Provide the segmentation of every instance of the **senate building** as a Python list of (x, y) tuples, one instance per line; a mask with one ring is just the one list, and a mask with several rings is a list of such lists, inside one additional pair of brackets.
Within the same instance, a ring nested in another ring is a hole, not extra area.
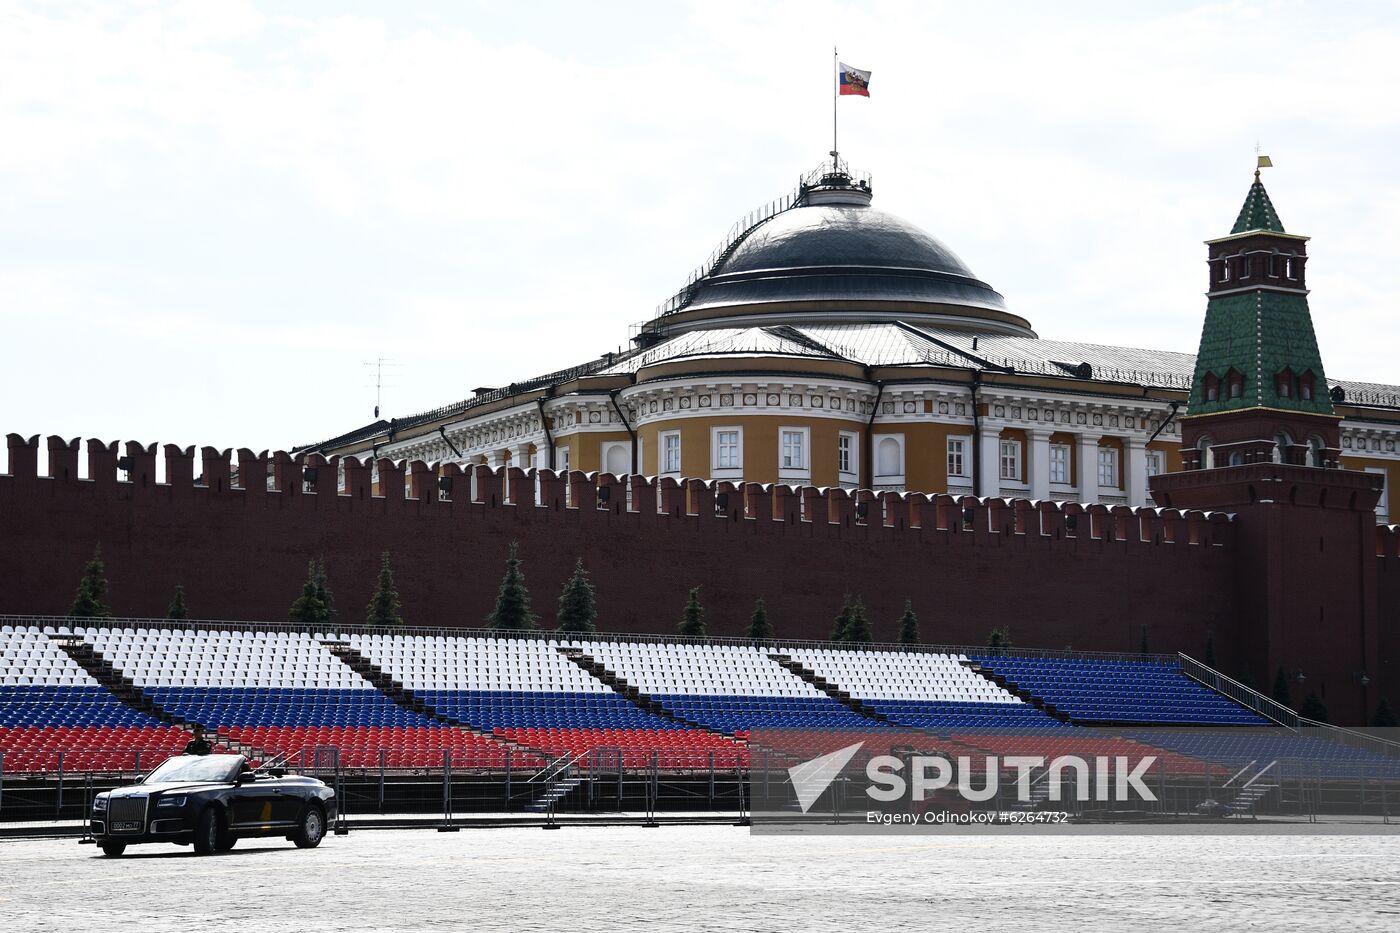
[[(1199, 467), (1234, 465), (1264, 459), (1385, 474), (1387, 489), (1400, 474), (1400, 387), (1353, 382), (1324, 373), (1307, 302), (1307, 238), (1285, 230), (1257, 173), (1233, 225), (1208, 241), (1206, 325), (1200, 355), (1038, 338), (1031, 318), (966, 266), (950, 248), (915, 224), (873, 206), (873, 183), (838, 160), (813, 170), (796, 190), (743, 218), (679, 291), (634, 331), (627, 352), (604, 354), (557, 373), (533, 374), (426, 412), (375, 422), (297, 450), (332, 455), (591, 472), (1143, 506), (1151, 503), (1150, 476)], [(1250, 444), (1189, 427), (1193, 416), (1245, 410), (1270, 416), (1267, 436)], [(1182, 308), (1182, 326), (1196, 329), (1200, 308)], [(1382, 493), (1377, 520), (1391, 519)]]

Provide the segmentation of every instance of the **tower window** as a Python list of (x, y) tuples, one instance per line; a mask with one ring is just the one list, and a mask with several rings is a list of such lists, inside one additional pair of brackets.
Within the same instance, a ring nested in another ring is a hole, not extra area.
[(1220, 261), (1220, 282), (1227, 282), (1231, 279), (1230, 268), (1230, 262), (1227, 258)]
[(1273, 254), (1269, 256), (1268, 265), (1268, 276), (1276, 278), (1280, 276), (1282, 267), (1282, 257), (1277, 254)]
[(1240, 264), (1240, 278), (1249, 278), (1251, 273), (1250, 266), (1250, 257), (1247, 255), (1242, 255), (1239, 260)]
[(1310, 401), (1314, 398), (1315, 386), (1315, 376), (1311, 370), (1307, 370), (1298, 377), (1298, 387), (1300, 400)]
[(1297, 279), (1298, 265), (1296, 258), (1288, 257), (1285, 263), (1285, 274), (1288, 279)]
[(1212, 402), (1219, 400), (1219, 379), (1212, 373), (1207, 373), (1203, 378), (1202, 382), (1205, 401)]
[(1231, 399), (1238, 399), (1242, 397), (1244, 380), (1243, 375), (1232, 367), (1226, 374), (1226, 381), (1228, 388), (1228, 397)]

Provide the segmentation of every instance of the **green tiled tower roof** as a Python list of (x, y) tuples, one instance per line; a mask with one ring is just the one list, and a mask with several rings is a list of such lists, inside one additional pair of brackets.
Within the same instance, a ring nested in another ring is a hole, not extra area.
[(1250, 188), (1245, 201), (1231, 231), (1231, 235), (1258, 230), (1283, 233), (1285, 230), (1256, 171), (1254, 181)]
[[(1231, 283), (1228, 293), (1209, 297), (1188, 406), (1191, 417), (1259, 407), (1327, 415), (1334, 414), (1305, 291), (1269, 284), (1263, 276), (1256, 276), (1257, 287), (1240, 289), (1241, 279)], [(1285, 233), (1257, 174), (1232, 233)], [(1288, 397), (1279, 396), (1276, 375), (1287, 368), (1298, 378), (1310, 371), (1314, 377), (1313, 398), (1304, 400), (1295, 386)], [(1232, 368), (1245, 378), (1240, 398), (1230, 398), (1226, 377)], [(1207, 402), (1204, 383), (1207, 373), (1221, 381), (1217, 399)], [(1289, 236), (1283, 245), (1292, 249), (1300, 238)]]

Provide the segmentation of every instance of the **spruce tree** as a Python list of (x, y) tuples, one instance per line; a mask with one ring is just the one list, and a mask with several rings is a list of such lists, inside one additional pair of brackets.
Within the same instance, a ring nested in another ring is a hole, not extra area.
[(518, 542), (512, 541), (510, 545), (506, 571), (499, 588), (495, 607), (487, 618), (488, 627), (493, 630), (505, 632), (533, 630), (537, 628), (537, 618), (530, 610), (530, 599), (518, 556)]
[(1272, 699), (1289, 709), (1293, 709), (1288, 678), (1282, 666), (1277, 670), (1273, 684), (1271, 694)]
[(1147, 629), (1145, 625), (1142, 630), (1140, 646), (1140, 658), (1145, 661), (1149, 658), (1150, 654)]
[(319, 626), (327, 619), (327, 611), (325, 603), (318, 594), (317, 573), (317, 562), (313, 560), (308, 563), (307, 578), (303, 585), (302, 592), (289, 609), (289, 621), (311, 628)]
[(866, 617), (864, 603), (858, 596), (852, 607), (850, 621), (846, 628), (845, 637), (845, 644), (869, 644), (874, 642), (873, 633)]
[(313, 577), (315, 585), (315, 594), (323, 608), (323, 617), (320, 621), (327, 623), (332, 622), (337, 614), (334, 608), (332, 594), (327, 583), (324, 559), (318, 557), (314, 564), (314, 570)]
[(188, 612), (185, 597), (184, 589), (182, 585), (176, 585), (173, 599), (167, 610), (166, 620), (183, 620), (187, 618)]
[(367, 607), (367, 624), (371, 626), (398, 626), (403, 624), (400, 612), (401, 604), (394, 584), (389, 551), (384, 551), (381, 556), (381, 567), (379, 572), (377, 586)]
[(595, 590), (583, 565), (583, 560), (579, 558), (573, 573), (565, 585), (559, 598), (558, 619), (558, 631), (562, 633), (596, 633), (596, 612)]
[(833, 643), (840, 644), (845, 642), (847, 638), (847, 631), (851, 623), (853, 608), (850, 594), (845, 594), (841, 611), (836, 618), (830, 639)]
[(1379, 728), (1393, 728), (1400, 724), (1393, 709), (1389, 704), (1386, 698), (1382, 697), (1378, 702), (1373, 719), (1372, 725)]
[(756, 601), (746, 633), (746, 637), (752, 641), (767, 641), (773, 638), (773, 629), (768, 620), (765, 602), (761, 596)]
[(916, 646), (920, 644), (920, 637), (917, 617), (912, 608), (912, 600), (906, 600), (903, 614), (900, 620), (898, 635), (898, 644), (905, 646)]
[(1301, 717), (1323, 723), (1329, 722), (1328, 711), (1323, 703), (1315, 692), (1309, 692), (1299, 712)]
[(108, 584), (105, 575), (105, 566), (101, 558), (100, 545), (95, 548), (93, 557), (85, 564), (84, 571), (69, 616), (75, 618), (111, 618), (110, 610), (103, 601), (107, 591)]
[(685, 637), (702, 638), (706, 637), (706, 628), (704, 618), (704, 611), (699, 601), (700, 586), (690, 589), (688, 599), (683, 611), (682, 619), (677, 628), (677, 633)]
[(987, 645), (990, 654), (997, 655), (1003, 654), (1012, 647), (1012, 643), (1009, 628), (1005, 626), (990, 630)]

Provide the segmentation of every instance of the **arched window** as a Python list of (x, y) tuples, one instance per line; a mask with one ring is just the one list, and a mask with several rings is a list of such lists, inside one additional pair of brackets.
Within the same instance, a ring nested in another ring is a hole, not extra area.
[(1230, 399), (1238, 399), (1242, 397), (1244, 384), (1244, 375), (1232, 366), (1227, 372), (1225, 376), (1225, 381), (1227, 388), (1227, 397)]
[(1233, 451), (1229, 457), (1229, 465), (1232, 466), (1242, 465), (1244, 461), (1243, 458), (1243, 454), (1239, 451)]
[(1220, 380), (1212, 373), (1207, 372), (1203, 377), (1202, 383), (1205, 400), (1211, 402), (1219, 400), (1219, 386)]
[(1293, 441), (1290, 435), (1285, 431), (1278, 433), (1275, 438), (1274, 448), (1272, 452), (1272, 461), (1276, 463), (1290, 463), (1290, 449), (1293, 445)]
[(1219, 280), (1223, 283), (1229, 281), (1231, 277), (1230, 270), (1230, 259), (1222, 259), (1220, 262), (1220, 275)]
[(878, 474), (882, 476), (897, 476), (903, 473), (902, 455), (899, 442), (893, 438), (886, 437), (880, 441), (877, 451)]
[(1290, 366), (1285, 368), (1276, 375), (1276, 391), (1278, 396), (1282, 399), (1292, 398), (1293, 392), (1294, 377)]
[(1213, 467), (1212, 454), (1212, 442), (1209, 436), (1202, 436), (1197, 443), (1197, 448), (1199, 452), (1199, 468), (1206, 469)]
[(1307, 370), (1298, 377), (1298, 390), (1299, 398), (1304, 401), (1311, 401), (1314, 397), (1316, 380), (1315, 376), (1311, 370)]
[(623, 475), (630, 472), (630, 452), (624, 444), (619, 443), (611, 446), (606, 452), (604, 466), (606, 471), (615, 475)]

